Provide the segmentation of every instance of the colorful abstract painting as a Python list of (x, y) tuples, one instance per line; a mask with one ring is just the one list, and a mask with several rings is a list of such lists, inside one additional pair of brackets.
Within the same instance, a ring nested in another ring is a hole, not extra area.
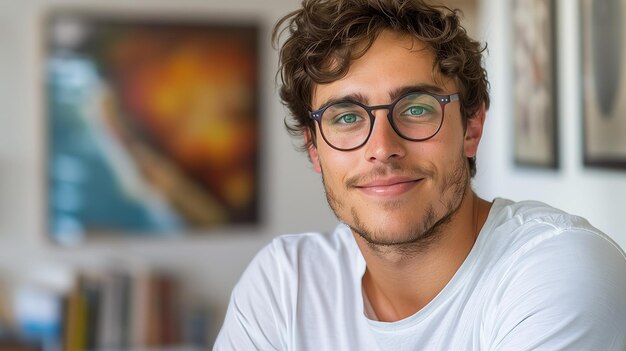
[(74, 243), (86, 237), (102, 235), (176, 235), (189, 232), (205, 233), (212, 228), (236, 225), (256, 225), (259, 220), (259, 171), (258, 30), (255, 24), (221, 23), (210, 21), (171, 20), (82, 14), (59, 11), (49, 14), (44, 24), (45, 108), (47, 127), (47, 200), (48, 228), (55, 242)]

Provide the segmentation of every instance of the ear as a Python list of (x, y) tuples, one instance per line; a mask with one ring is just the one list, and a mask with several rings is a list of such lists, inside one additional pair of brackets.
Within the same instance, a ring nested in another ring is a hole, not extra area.
[(308, 146), (308, 151), (307, 149), (311, 162), (312, 162), (314, 171), (318, 173), (321, 173), (321, 168), (319, 160), (318, 152), (316, 147), (312, 141), (312, 138), (310, 129), (306, 129), (308, 130), (305, 130), (304, 135), (305, 143), (310, 146)]
[(467, 120), (467, 124), (465, 133), (464, 146), (464, 152), (466, 157), (472, 157), (476, 156), (478, 146), (481, 139), (486, 116), (486, 112), (484, 103), (482, 103), (480, 107), (476, 113), (472, 117)]

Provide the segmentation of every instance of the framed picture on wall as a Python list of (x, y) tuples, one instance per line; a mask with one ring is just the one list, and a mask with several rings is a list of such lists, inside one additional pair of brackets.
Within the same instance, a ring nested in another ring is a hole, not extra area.
[(109, 236), (161, 236), (208, 232), (214, 228), (228, 226), (253, 226), (259, 223), (259, 154), (258, 29), (255, 23), (246, 23), (168, 18), (164, 15), (155, 18), (61, 10), (49, 12), (43, 23), (44, 107), (46, 122), (46, 151), (47, 228), (54, 242), (72, 243), (82, 239)]
[(626, 18), (626, 0), (605, 0), (601, 1), (581, 0), (582, 42), (581, 49), (583, 81), (583, 134), (584, 144), (583, 159), (585, 165), (592, 166), (615, 168), (626, 168), (626, 26), (624, 22)]
[(557, 53), (555, 41), (556, 29), (556, 0), (512, 0), (513, 26), (513, 95), (514, 105), (514, 160), (517, 165), (550, 168), (558, 168), (559, 161), (558, 144), (558, 115), (556, 57)]

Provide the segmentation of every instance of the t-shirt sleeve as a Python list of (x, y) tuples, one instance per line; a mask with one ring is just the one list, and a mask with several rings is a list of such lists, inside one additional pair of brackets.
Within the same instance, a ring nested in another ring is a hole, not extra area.
[(566, 230), (530, 248), (512, 264), (497, 290), (494, 301), (497, 306), (490, 321), (491, 344), (489, 350), (606, 350), (626, 350), (626, 259), (622, 251), (610, 240), (596, 233), (583, 230)]
[[(280, 264), (279, 252), (275, 241), (259, 252), (249, 265), (233, 290), (223, 325), (218, 336), (213, 351), (249, 350), (285, 350), (286, 306), (286, 299)], [(283, 263), (282, 272), (286, 270)]]

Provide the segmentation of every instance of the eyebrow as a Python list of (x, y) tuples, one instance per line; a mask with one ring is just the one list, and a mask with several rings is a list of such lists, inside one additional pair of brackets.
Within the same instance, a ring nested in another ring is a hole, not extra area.
[[(400, 96), (413, 92), (418, 92), (440, 94), (444, 92), (442, 88), (436, 85), (428, 84), (416, 84), (418, 85), (404, 86), (389, 91), (390, 103)], [(328, 99), (318, 108), (315, 110), (319, 110), (325, 107), (336, 103), (345, 102), (357, 102), (365, 105), (369, 105), (369, 99), (361, 93), (354, 93)]]
[(390, 102), (394, 100), (403, 95), (413, 92), (425, 93), (438, 94), (443, 94), (444, 90), (440, 86), (429, 84), (417, 84), (419, 85), (407, 86), (398, 88), (393, 90), (389, 92)]
[(369, 101), (367, 97), (360, 93), (351, 93), (353, 94), (344, 95), (340, 97), (331, 98), (325, 101), (319, 108), (318, 108), (314, 110), (319, 110), (327, 106), (329, 106), (336, 103), (345, 102), (357, 102), (366, 105), (368, 105), (368, 101)]

